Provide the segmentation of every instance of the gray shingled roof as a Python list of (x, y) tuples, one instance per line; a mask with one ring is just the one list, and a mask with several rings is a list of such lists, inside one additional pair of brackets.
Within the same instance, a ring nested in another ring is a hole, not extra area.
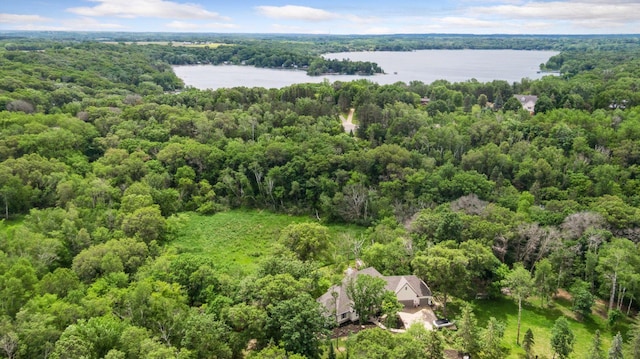
[(335, 310), (337, 315), (348, 312), (352, 309), (352, 304), (348, 297), (346, 288), (351, 279), (358, 275), (369, 275), (375, 277), (379, 277), (383, 279), (387, 282), (386, 289), (396, 293), (403, 287), (405, 283), (409, 284), (413, 290), (417, 293), (419, 297), (425, 297), (432, 296), (432, 293), (428, 286), (421, 279), (414, 275), (396, 276), (382, 276), (374, 267), (369, 267), (359, 271), (349, 268), (340, 285), (335, 285), (329, 288), (327, 292), (317, 299), (326, 309), (330, 314)]

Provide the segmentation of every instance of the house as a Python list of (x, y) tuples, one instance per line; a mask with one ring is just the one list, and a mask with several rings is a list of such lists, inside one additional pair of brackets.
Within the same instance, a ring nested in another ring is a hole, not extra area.
[(326, 312), (329, 316), (334, 315), (337, 323), (340, 324), (350, 321), (355, 321), (359, 319), (358, 314), (354, 311), (352, 302), (347, 295), (347, 287), (348, 283), (356, 278), (360, 275), (368, 275), (381, 278), (386, 282), (386, 289), (396, 294), (398, 301), (408, 307), (414, 307), (428, 305), (432, 305), (433, 300), (432, 293), (427, 284), (415, 275), (393, 276), (383, 276), (374, 267), (369, 267), (358, 271), (351, 268), (348, 269), (345, 276), (340, 285), (335, 285), (329, 288), (327, 292), (317, 299), (324, 307)]
[(535, 105), (538, 99), (538, 96), (528, 95), (514, 94), (513, 96), (520, 102), (524, 109), (530, 112), (530, 114), (534, 114), (535, 110)]

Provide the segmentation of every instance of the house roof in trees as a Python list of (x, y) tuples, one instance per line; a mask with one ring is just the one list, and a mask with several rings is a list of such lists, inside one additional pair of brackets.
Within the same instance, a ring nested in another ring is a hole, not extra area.
[(353, 312), (352, 301), (348, 298), (347, 291), (347, 286), (350, 280), (354, 279), (359, 275), (368, 275), (381, 278), (387, 283), (385, 289), (397, 294), (407, 284), (415, 292), (418, 297), (431, 297), (432, 293), (427, 284), (415, 275), (393, 276), (384, 276), (371, 266), (361, 270), (357, 270), (352, 268), (348, 268), (343, 279), (339, 285), (335, 285), (329, 288), (326, 293), (317, 299), (327, 310), (331, 314), (335, 309), (335, 314), (338, 316), (343, 313)]
[(518, 99), (521, 104), (523, 108), (533, 113), (538, 97), (533, 95), (514, 94), (513, 96), (517, 99)]
[(391, 291), (397, 294), (407, 283), (419, 297), (427, 297), (432, 296), (432, 292), (425, 282), (421, 280), (421, 279), (414, 275), (407, 275), (405, 276), (383, 276), (383, 278), (387, 283), (386, 289)]

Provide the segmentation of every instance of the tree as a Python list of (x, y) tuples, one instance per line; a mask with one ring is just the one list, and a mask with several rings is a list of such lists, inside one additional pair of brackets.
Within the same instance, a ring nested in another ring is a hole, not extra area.
[(575, 341), (575, 337), (572, 331), (569, 327), (567, 319), (564, 317), (559, 317), (555, 322), (553, 327), (551, 331), (551, 338), (550, 340), (552, 349), (554, 350), (554, 354), (553, 358), (555, 358), (556, 354), (562, 359), (568, 358), (573, 350), (573, 346)]
[(415, 274), (438, 290), (443, 294), (443, 312), (446, 317), (446, 307), (449, 293), (458, 294), (464, 294), (468, 288), (470, 275), (468, 268), (469, 260), (465, 255), (463, 250), (448, 247), (445, 241), (429, 248), (417, 255), (412, 262)]
[(605, 279), (604, 283), (610, 285), (609, 307), (609, 311), (614, 310), (615, 296), (617, 291), (620, 278), (624, 277), (633, 272), (632, 264), (638, 259), (637, 249), (634, 243), (627, 239), (623, 238), (613, 238), (610, 242), (603, 245), (598, 260), (598, 264), (596, 269), (601, 275)]
[(486, 107), (488, 100), (487, 96), (484, 94), (480, 94), (478, 97), (478, 105), (483, 108)]
[(571, 287), (570, 292), (573, 298), (573, 303), (572, 310), (580, 315), (580, 316), (585, 317), (591, 314), (591, 308), (595, 302), (595, 298), (589, 290), (589, 284), (585, 282), (577, 279), (573, 286)]
[(523, 107), (519, 100), (516, 97), (512, 96), (505, 103), (503, 107), (504, 112), (505, 111), (510, 111), (517, 112), (523, 109)]
[(0, 349), (8, 359), (13, 359), (17, 357), (20, 343), (19, 337), (15, 330), (14, 326), (9, 317), (4, 316), (0, 316)]
[(389, 291), (385, 291), (381, 306), (381, 311), (384, 316), (386, 316), (385, 325), (390, 328), (396, 328), (397, 326), (398, 312), (404, 308), (404, 305), (398, 301), (397, 296), (393, 292)]
[(491, 316), (486, 327), (481, 336), (482, 346), (482, 352), (487, 359), (500, 359), (504, 357), (504, 351), (501, 345), (501, 342), (504, 335), (505, 327), (504, 323)]
[(316, 359), (320, 357), (321, 353), (320, 342), (321, 344), (321, 336), (328, 334), (325, 317), (322, 314), (322, 310), (319, 303), (306, 293), (302, 293), (297, 297), (277, 303), (276, 305), (269, 309), (269, 317), (267, 321), (267, 331), (272, 339), (276, 342), (282, 343), (284, 349), (290, 352), (301, 354), (310, 359)]
[(303, 261), (314, 259), (324, 259), (331, 244), (328, 228), (317, 223), (310, 222), (304, 223), (291, 224), (284, 228), (280, 236), (280, 240), (283, 245), (296, 253), (299, 259)]
[(292, 353), (287, 351), (283, 348), (279, 346), (270, 345), (265, 348), (259, 351), (251, 351), (247, 357), (249, 359), (308, 359), (304, 356), (296, 353)]
[(136, 236), (147, 243), (152, 241), (161, 239), (163, 237), (166, 227), (166, 220), (162, 215), (159, 206), (155, 205), (137, 209), (132, 213), (124, 217), (122, 224), (122, 229), (127, 236)]
[(623, 351), (623, 340), (621, 335), (619, 331), (613, 339), (612, 342), (611, 346), (608, 353), (608, 358), (611, 359), (622, 359), (624, 358)]
[(426, 337), (424, 344), (424, 359), (444, 359), (444, 349), (443, 340), (441, 335), (439, 331), (429, 331)]
[(638, 322), (634, 323), (634, 324), (630, 333), (630, 343), (629, 353), (631, 358), (636, 359), (640, 359), (640, 324)]
[(592, 344), (589, 350), (587, 356), (588, 354), (587, 359), (605, 359), (605, 355), (602, 346), (602, 341), (599, 330), (596, 330), (595, 334), (594, 335)]
[(213, 358), (218, 358), (223, 359), (228, 358), (232, 358), (232, 353), (231, 349), (227, 344), (229, 341), (228, 335), (230, 330), (221, 322), (216, 320), (212, 314), (201, 314), (193, 310), (185, 324), (186, 329), (182, 341), (182, 346), (187, 348), (195, 352), (198, 359)]
[(522, 301), (529, 297), (532, 291), (533, 285), (534, 284), (530, 272), (525, 269), (520, 263), (516, 263), (512, 271), (506, 276), (505, 283), (511, 291), (511, 295), (518, 301), (518, 311), (517, 332), (516, 343), (520, 345), (520, 331), (522, 307)]
[(548, 306), (550, 296), (554, 295), (557, 289), (556, 285), (557, 283), (557, 279), (553, 272), (553, 268), (551, 262), (546, 257), (535, 264), (535, 269), (534, 278), (535, 286), (540, 296), (541, 300), (544, 306), (545, 300)]
[(375, 315), (382, 305), (385, 295), (385, 291), (386, 282), (381, 278), (375, 277), (365, 274), (357, 274), (355, 278), (351, 278), (347, 285), (347, 295), (352, 302), (353, 300), (353, 307), (356, 313), (358, 314), (360, 323), (364, 323), (368, 321), (371, 315)]
[(348, 339), (348, 351), (351, 357), (355, 359), (365, 359), (372, 358), (377, 359), (390, 358), (393, 350), (397, 344), (397, 339), (391, 332), (377, 328), (372, 328), (374, 329), (359, 332), (354, 336)]
[(529, 327), (525, 333), (522, 346), (525, 351), (527, 359), (531, 358), (532, 349), (535, 342), (534, 336), (532, 331)]
[(536, 102), (536, 103), (534, 107), (534, 112), (537, 113), (545, 113), (550, 111), (554, 109), (555, 107), (552, 99), (550, 98), (546, 95), (541, 95)]
[(463, 352), (469, 353), (473, 356), (479, 352), (479, 335), (477, 325), (477, 321), (470, 305), (466, 304), (462, 309), (461, 317), (457, 322), (458, 331), (456, 333), (457, 344), (460, 346)]

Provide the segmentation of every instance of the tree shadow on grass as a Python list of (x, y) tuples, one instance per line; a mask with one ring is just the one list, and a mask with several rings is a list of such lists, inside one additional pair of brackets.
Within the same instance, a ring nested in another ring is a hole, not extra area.
[(517, 304), (511, 298), (499, 297), (501, 298), (487, 299), (481, 299), (473, 301), (474, 312), (478, 321), (479, 326), (484, 327), (490, 318), (490, 317), (494, 317), (498, 320), (502, 321), (506, 323), (509, 315), (517, 315)]

